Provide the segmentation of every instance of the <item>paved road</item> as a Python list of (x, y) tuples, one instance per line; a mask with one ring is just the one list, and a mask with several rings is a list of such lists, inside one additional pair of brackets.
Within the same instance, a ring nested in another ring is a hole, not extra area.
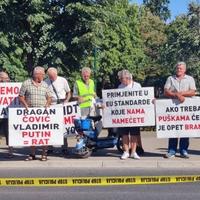
[(66, 200), (70, 199), (71, 200), (84, 200), (89, 199), (100, 200), (105, 199), (116, 200), (123, 200), (127, 199), (142, 200), (148, 199), (149, 200), (167, 200), (171, 199), (182, 200), (199, 200), (200, 196), (199, 191), (199, 184), (181, 184), (179, 185), (159, 185), (143, 186), (123, 186), (101, 187), (97, 187), (89, 188), (91, 187), (73, 188), (20, 188), (4, 189), (0, 189), (0, 199), (3, 200), (28, 200), (26, 199), (33, 200)]
[[(192, 200), (199, 200), (200, 196), (199, 189), (199, 183), (177, 183), (179, 184), (157, 185), (142, 185), (120, 186), (110, 186), (102, 187), (104, 186), (82, 187), (47, 187), (43, 188), (39, 187), (0, 187), (0, 200), (39, 200), (64, 200), (62, 199), (79, 200), (92, 199), (96, 200), (100, 199), (121, 200), (129, 199), (140, 200), (148, 199), (149, 200), (167, 200), (171, 199)], [(31, 169), (24, 168), (20, 169), (2, 169), (1, 167), (0, 172), (1, 177), (69, 177), (92, 176), (120, 176), (129, 175), (133, 176), (138, 175), (144, 176), (153, 175), (195, 175), (199, 174), (199, 169), (188, 170), (190, 169), (185, 170), (181, 169), (177, 170), (139, 169), (128, 168), (122, 169), (114, 169), (80, 168), (70, 169), (52, 168), (47, 170), (42, 168), (38, 169), (33, 168)]]

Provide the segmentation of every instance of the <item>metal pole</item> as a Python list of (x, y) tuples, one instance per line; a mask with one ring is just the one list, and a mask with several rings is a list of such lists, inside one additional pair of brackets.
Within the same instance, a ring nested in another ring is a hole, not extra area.
[(96, 84), (97, 80), (96, 82), (97, 78), (96, 76), (97, 64), (97, 48), (95, 47), (94, 46), (93, 53), (94, 58), (93, 67), (94, 81), (95, 86), (96, 88)]
[(198, 5), (197, 9), (198, 13), (197, 12), (198, 18), (198, 32), (200, 36), (200, 1), (198, 0), (197, 3), (197, 7)]

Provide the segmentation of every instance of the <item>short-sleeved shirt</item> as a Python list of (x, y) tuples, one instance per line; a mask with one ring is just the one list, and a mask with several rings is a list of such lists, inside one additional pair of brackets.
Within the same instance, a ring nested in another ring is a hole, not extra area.
[[(61, 99), (61, 100), (66, 98), (66, 93), (70, 92), (70, 88), (68, 82), (65, 78), (58, 76), (56, 80), (52, 82), (51, 81), (50, 79), (46, 79), (45, 81), (49, 87), (50, 90), (52, 94), (52, 103), (58, 102), (57, 101), (57, 99)], [(54, 91), (53, 87), (54, 86), (55, 89), (57, 93), (58, 94), (57, 95), (56, 95), (55, 91)], [(57, 98), (57, 96), (58, 95), (58, 97), (58, 98)], [(52, 85), (53, 84), (53, 86)]]
[(24, 96), (27, 103), (29, 107), (43, 107), (45, 106), (47, 101), (47, 97), (51, 97), (51, 92), (47, 84), (46, 84), (43, 80), (39, 86), (34, 85), (32, 79), (27, 79), (29, 80), (24, 81), (21, 87), (20, 91), (19, 96)]
[(192, 90), (196, 90), (196, 86), (195, 83), (194, 78), (188, 75), (185, 75), (180, 81), (175, 75), (173, 76), (169, 76), (165, 84), (164, 88), (167, 89), (171, 90), (173, 92), (178, 92)]

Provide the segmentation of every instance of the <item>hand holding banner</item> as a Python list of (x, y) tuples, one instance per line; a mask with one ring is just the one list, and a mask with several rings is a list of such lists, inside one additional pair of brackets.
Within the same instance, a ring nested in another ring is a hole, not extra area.
[(63, 118), (63, 107), (57, 107), (55, 108), (47, 108), (49, 109), (41, 108), (30, 108), (27, 110), (24, 108), (9, 108), (9, 146), (36, 146), (59, 145), (63, 145), (63, 133), (64, 129)]
[(153, 100), (154, 100), (154, 89), (151, 87), (145, 87), (147, 88), (142, 88), (138, 90), (128, 89), (123, 89), (103, 90), (102, 93), (103, 99), (103, 103), (105, 107), (103, 111), (103, 123), (104, 127), (122, 127), (147, 126), (151, 126), (155, 125), (155, 116)]
[(184, 102), (185, 103), (180, 103), (178, 100), (174, 99), (170, 99), (156, 100), (156, 124), (157, 137), (160, 138), (171, 138), (192, 137), (200, 137), (200, 111), (199, 98), (186, 98)]

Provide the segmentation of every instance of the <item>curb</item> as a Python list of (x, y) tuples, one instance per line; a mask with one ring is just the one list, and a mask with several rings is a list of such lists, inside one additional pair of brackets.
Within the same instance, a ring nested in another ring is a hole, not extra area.
[(188, 169), (195, 168), (200, 168), (200, 161), (188, 161), (190, 160), (185, 161), (167, 160), (166, 162), (165, 160), (161, 161), (156, 160), (152, 161), (146, 160), (142, 160), (138, 161), (132, 160), (120, 161), (122, 160), (116, 161), (102, 160), (89, 160), (85, 161), (81, 160), (55, 160), (49, 160), (45, 162), (42, 162), (38, 160), (34, 161), (0, 161), (0, 169), (5, 168), (15, 169), (20, 168), (73, 168), (111, 168), (115, 169), (118, 168), (123, 169), (121, 168), (150, 169), (181, 169), (186, 168), (184, 169), (190, 168)]

